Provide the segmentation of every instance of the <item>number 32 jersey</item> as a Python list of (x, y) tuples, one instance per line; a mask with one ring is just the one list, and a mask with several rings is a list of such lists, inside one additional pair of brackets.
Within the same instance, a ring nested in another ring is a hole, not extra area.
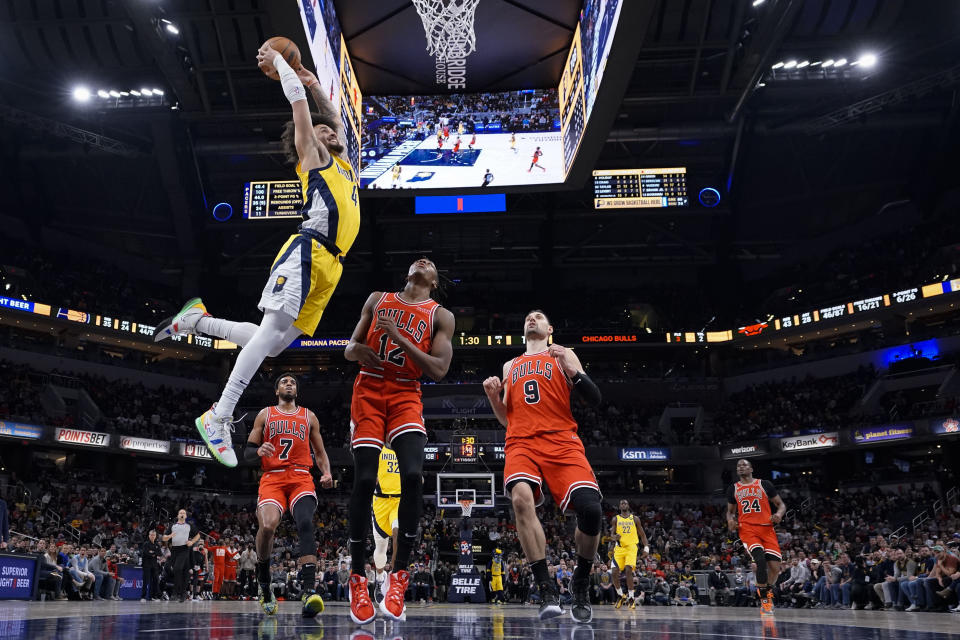
[(524, 354), (511, 361), (505, 381), (507, 417), (507, 438), (529, 437), (543, 433), (578, 430), (570, 408), (570, 386), (558, 361), (545, 350), (535, 354)]
[(770, 500), (778, 495), (778, 491), (771, 482), (767, 480), (756, 479), (752, 482), (745, 484), (736, 481), (727, 491), (727, 503), (736, 505), (738, 517), (739, 525), (771, 525), (771, 518), (772, 512)]
[(313, 463), (311, 455), (309, 436), (310, 431), (307, 408), (299, 407), (295, 413), (285, 413), (275, 406), (268, 407), (268, 413), (263, 428), (262, 443), (271, 442), (275, 450), (274, 456), (261, 457), (262, 469), (266, 471), (299, 467), (310, 469)]

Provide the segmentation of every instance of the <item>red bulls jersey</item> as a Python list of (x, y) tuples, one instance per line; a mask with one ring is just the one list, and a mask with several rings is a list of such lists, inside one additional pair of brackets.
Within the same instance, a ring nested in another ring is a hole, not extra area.
[(225, 567), (230, 568), (236, 568), (239, 557), (239, 551), (231, 548), (227, 548), (225, 555)]
[(275, 451), (274, 455), (269, 457), (261, 457), (261, 464), (264, 471), (296, 467), (309, 469), (312, 465), (312, 461), (309, 437), (310, 430), (307, 409), (299, 406), (294, 413), (286, 413), (274, 406), (268, 408), (268, 412), (263, 429), (263, 443), (269, 442), (273, 444)]
[(770, 500), (778, 495), (778, 492), (771, 482), (764, 480), (756, 479), (752, 483), (744, 484), (739, 482), (733, 483), (727, 493), (728, 504), (736, 504), (739, 524), (762, 525), (771, 525), (771, 518), (772, 512)]
[(558, 361), (545, 350), (536, 354), (524, 354), (511, 361), (505, 382), (507, 415), (507, 437), (528, 437), (541, 433), (572, 430), (576, 432), (577, 426), (570, 409), (570, 386)]
[(208, 546), (207, 549), (211, 552), (212, 558), (212, 562), (216, 565), (224, 565), (226, 556), (226, 547), (222, 546)]
[(406, 356), (401, 348), (392, 341), (384, 330), (376, 330), (376, 319), (387, 316), (393, 320), (403, 336), (423, 352), (429, 353), (432, 346), (432, 332), (435, 314), (440, 305), (431, 299), (416, 303), (405, 302), (399, 293), (383, 293), (374, 310), (370, 328), (367, 333), (365, 343), (378, 354), (383, 363), (383, 370), (363, 368), (361, 375), (365, 374), (400, 381), (417, 381), (423, 374), (422, 370)]

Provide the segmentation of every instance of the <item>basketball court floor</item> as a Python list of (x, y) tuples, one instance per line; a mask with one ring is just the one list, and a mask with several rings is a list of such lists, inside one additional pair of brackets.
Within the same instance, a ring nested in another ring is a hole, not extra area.
[(379, 619), (361, 628), (351, 622), (346, 603), (330, 603), (325, 612), (312, 621), (300, 618), (298, 602), (281, 603), (279, 615), (267, 618), (255, 602), (198, 603), (80, 602), (7, 602), (0, 604), (0, 639), (108, 640), (130, 638), (193, 640), (205, 639), (312, 640), (449, 640), (618, 640), (742, 639), (813, 640), (935, 640), (960, 635), (960, 617), (950, 614), (856, 611), (781, 610), (764, 621), (756, 609), (647, 607), (619, 611), (610, 606), (595, 607), (594, 621), (588, 625), (575, 625), (568, 615), (543, 623), (538, 620), (535, 607), (475, 605), (410, 605), (405, 622), (389, 622)]

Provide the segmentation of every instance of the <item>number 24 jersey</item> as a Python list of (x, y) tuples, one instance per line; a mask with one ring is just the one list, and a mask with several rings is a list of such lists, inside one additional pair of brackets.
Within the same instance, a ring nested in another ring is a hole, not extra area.
[(736, 481), (727, 491), (727, 503), (736, 505), (739, 525), (771, 525), (771, 518), (772, 512), (770, 500), (778, 495), (778, 491), (770, 481), (766, 480), (755, 479), (750, 483), (744, 484)]

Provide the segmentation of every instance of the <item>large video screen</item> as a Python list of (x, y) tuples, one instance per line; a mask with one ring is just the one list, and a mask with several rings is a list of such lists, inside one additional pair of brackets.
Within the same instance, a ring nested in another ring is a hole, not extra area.
[(368, 96), (363, 99), (361, 186), (369, 189), (456, 188), (488, 186), (492, 188), (521, 185), (560, 183), (566, 178), (561, 155), (560, 117), (556, 89), (530, 89), (510, 92), (419, 96)]
[(578, 24), (559, 86), (559, 100), (563, 149), (564, 173), (568, 172), (577, 154), (583, 134), (588, 122), (600, 87), (621, 12), (622, 0), (586, 0)]
[(315, 66), (315, 72), (323, 90), (334, 105), (339, 105), (345, 124), (345, 142), (348, 157), (355, 171), (359, 172), (360, 162), (360, 127), (362, 98), (343, 39), (339, 22), (336, 15), (333, 0), (299, 0), (299, 5), (301, 17)]

